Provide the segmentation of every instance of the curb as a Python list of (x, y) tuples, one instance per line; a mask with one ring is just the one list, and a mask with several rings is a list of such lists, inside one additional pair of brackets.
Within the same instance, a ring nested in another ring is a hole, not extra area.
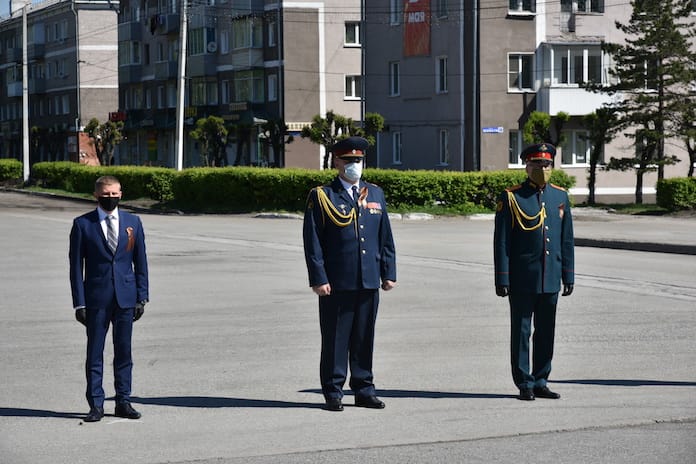
[(696, 255), (696, 246), (659, 243), (651, 242), (632, 242), (608, 239), (608, 240), (581, 238), (575, 237), (575, 246), (635, 251), (663, 253), (690, 255)]

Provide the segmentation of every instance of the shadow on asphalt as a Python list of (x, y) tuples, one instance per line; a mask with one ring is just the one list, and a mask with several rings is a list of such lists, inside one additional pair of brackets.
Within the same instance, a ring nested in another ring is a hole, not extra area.
[(170, 396), (166, 397), (152, 397), (148, 398), (136, 397), (131, 397), (131, 402), (141, 404), (167, 406), (197, 408), (320, 408), (322, 404), (284, 401), (222, 397), (197, 396)]
[(679, 386), (694, 387), (696, 386), (696, 382), (678, 381), (671, 381), (627, 379), (573, 379), (569, 380), (550, 380), (549, 383), (574, 384), (592, 385), (613, 386), (625, 386), (629, 387), (650, 386)]
[(0, 410), (0, 417), (33, 417), (56, 418), (81, 419), (87, 414), (83, 413), (59, 412), (55, 411), (20, 408), (8, 408), (2, 407)]
[[(517, 398), (517, 395), (478, 393), (454, 392), (426, 391), (414, 390), (389, 390), (377, 389), (377, 396), (381, 397), (396, 398), (432, 398), (430, 399), (447, 398), (464, 399), (469, 398), (490, 399)], [(309, 389), (300, 391), (302, 393), (315, 393), (320, 394), (322, 393), (320, 389)], [(345, 396), (353, 395), (351, 391), (346, 391)]]

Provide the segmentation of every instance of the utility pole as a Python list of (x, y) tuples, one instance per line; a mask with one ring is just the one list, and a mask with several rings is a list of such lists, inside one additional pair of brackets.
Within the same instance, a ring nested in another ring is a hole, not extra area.
[(23, 179), (26, 184), (29, 179), (30, 168), (29, 151), (29, 110), (28, 67), (28, 45), (27, 8), (28, 4), (26, 1), (22, 8), (22, 104), (22, 115), (23, 127), (22, 131), (23, 137)]
[(176, 167), (177, 171), (181, 171), (183, 167), (184, 137), (183, 128), (184, 130), (184, 110), (186, 82), (185, 76), (186, 66), (187, 44), (187, 0), (182, 0), (180, 28), (180, 40), (179, 55), (177, 99), (176, 142)]

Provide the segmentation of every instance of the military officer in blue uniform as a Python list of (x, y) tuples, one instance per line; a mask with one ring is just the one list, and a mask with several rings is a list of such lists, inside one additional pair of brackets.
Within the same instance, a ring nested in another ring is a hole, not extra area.
[(311, 288), (318, 295), (321, 338), (320, 381), (327, 409), (331, 411), (343, 411), (343, 387), (347, 377), (347, 368), (350, 367), (350, 387), (355, 394), (355, 406), (382, 409), (386, 405), (376, 396), (372, 368), (374, 337), (380, 287), (387, 292), (396, 285), (395, 247), (383, 191), (379, 186), (361, 181), (363, 160), (369, 143), (362, 137), (349, 137), (336, 143), (331, 150), (338, 174), (332, 183), (311, 189), (307, 200), (303, 226), (304, 250)]
[[(554, 145), (543, 143), (529, 146), (519, 155), (526, 165), (527, 179), (522, 184), (506, 189), (498, 200), (495, 221), (494, 243), (495, 285), (497, 296), (509, 298), (511, 321), (511, 359), (512, 377), (519, 390), (519, 400), (532, 400), (536, 397), (558, 399), (560, 395), (550, 390), (547, 385), (553, 355), (556, 309), (562, 281), (562, 295), (567, 296), (572, 293), (574, 284), (574, 237), (570, 203), (567, 192), (562, 188), (549, 183), (550, 176), (556, 151)], [(530, 369), (530, 336), (533, 344)]]

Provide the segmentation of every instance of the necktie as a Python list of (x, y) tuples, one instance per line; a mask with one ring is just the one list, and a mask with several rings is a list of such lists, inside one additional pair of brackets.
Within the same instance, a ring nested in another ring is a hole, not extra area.
[(357, 186), (352, 186), (352, 195), (355, 205), (358, 205), (359, 195)]
[(114, 222), (116, 218), (112, 215), (110, 215), (105, 218), (107, 227), (107, 239), (108, 245), (110, 250), (115, 254), (118, 243)]

